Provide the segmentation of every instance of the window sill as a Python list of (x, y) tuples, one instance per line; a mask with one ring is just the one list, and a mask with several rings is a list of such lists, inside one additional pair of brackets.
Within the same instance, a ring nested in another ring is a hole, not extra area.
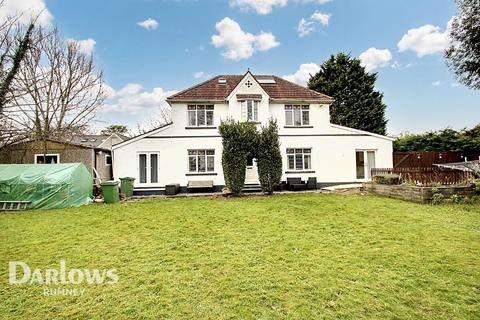
[(284, 128), (313, 128), (313, 126), (284, 126)]
[(311, 173), (315, 173), (315, 171), (311, 170), (300, 171), (300, 170), (298, 171), (285, 171), (285, 174), (296, 174)]
[(188, 126), (184, 128), (188, 130), (191, 129), (217, 129), (217, 127), (215, 126)]
[(204, 173), (186, 173), (185, 176), (215, 176), (219, 174), (217, 173), (210, 173), (206, 172)]

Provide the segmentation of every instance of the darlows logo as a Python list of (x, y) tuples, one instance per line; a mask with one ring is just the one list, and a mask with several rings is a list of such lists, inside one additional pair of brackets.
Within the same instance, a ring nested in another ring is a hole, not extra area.
[(60, 260), (59, 268), (51, 268), (43, 270), (38, 268), (33, 269), (28, 265), (21, 261), (9, 261), (9, 283), (16, 285), (31, 284), (48, 285), (87, 284), (91, 285), (96, 284), (114, 284), (118, 282), (119, 278), (116, 269), (75, 269), (77, 268), (67, 269), (66, 262), (65, 260)]

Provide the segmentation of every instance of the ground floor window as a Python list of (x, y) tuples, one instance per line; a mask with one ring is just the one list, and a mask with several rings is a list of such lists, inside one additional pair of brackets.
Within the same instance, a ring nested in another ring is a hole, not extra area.
[(146, 152), (144, 153), (138, 153), (138, 159), (139, 183), (158, 183), (159, 163), (159, 153)]
[(375, 151), (363, 150), (357, 150), (356, 153), (356, 178), (359, 179), (370, 179), (371, 177), (371, 169), (376, 167), (375, 166)]
[(287, 148), (287, 161), (289, 170), (297, 170), (299, 171), (312, 169), (311, 162), (311, 148)]
[(111, 155), (106, 154), (105, 157), (105, 165), (107, 165), (108, 166), (112, 164), (112, 162)]
[(35, 164), (53, 164), (60, 163), (60, 158), (59, 154), (35, 154), (35, 159), (34, 157)]
[(189, 173), (215, 172), (214, 164), (215, 150), (211, 149), (200, 149), (196, 150), (188, 150), (188, 163)]

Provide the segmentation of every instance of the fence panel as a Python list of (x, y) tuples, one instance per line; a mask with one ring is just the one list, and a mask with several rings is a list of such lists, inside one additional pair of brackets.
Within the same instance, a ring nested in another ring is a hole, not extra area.
[(429, 186), (437, 184), (448, 185), (465, 184), (474, 179), (474, 177), (472, 173), (464, 171), (449, 169), (434, 167), (400, 167), (396, 168), (376, 168), (372, 169), (372, 177), (381, 174), (395, 174), (399, 175), (401, 180), (422, 185), (423, 186)]

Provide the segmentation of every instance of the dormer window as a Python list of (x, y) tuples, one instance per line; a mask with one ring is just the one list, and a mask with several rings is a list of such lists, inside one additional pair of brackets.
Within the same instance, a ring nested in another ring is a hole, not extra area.
[(258, 101), (250, 99), (251, 100), (246, 100), (242, 102), (242, 120), (245, 121), (258, 122)]
[(192, 127), (213, 126), (214, 119), (213, 115), (214, 111), (214, 105), (188, 105), (188, 126)]
[(292, 126), (297, 127), (304, 126), (308, 126), (310, 125), (309, 118), (309, 105), (285, 105), (285, 122), (286, 126)]

